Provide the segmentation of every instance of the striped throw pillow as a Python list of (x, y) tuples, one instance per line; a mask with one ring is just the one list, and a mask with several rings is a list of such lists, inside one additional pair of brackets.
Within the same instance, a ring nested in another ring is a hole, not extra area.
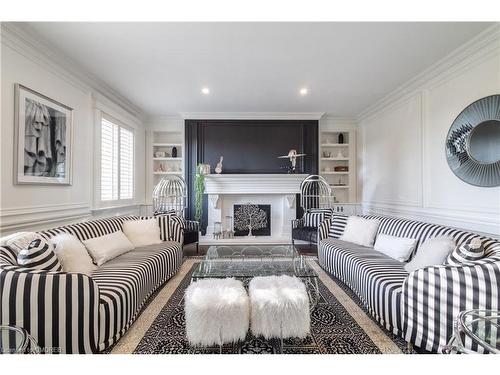
[(62, 266), (54, 251), (54, 245), (42, 239), (36, 239), (31, 242), (27, 248), (20, 251), (17, 258), (17, 261), (20, 266), (33, 269), (47, 271), (62, 271)]
[(329, 230), (328, 237), (335, 238), (337, 239), (341, 237), (347, 224), (347, 222), (348, 216), (340, 215), (333, 215), (331, 219), (331, 224)]
[(467, 242), (462, 244), (456, 247), (450, 254), (445, 261), (444, 265), (467, 265), (474, 262), (479, 260), (484, 257), (484, 248), (482, 243), (479, 238), (475, 238)]
[(318, 227), (325, 218), (325, 213), (323, 212), (306, 212), (304, 215), (304, 226), (307, 227)]

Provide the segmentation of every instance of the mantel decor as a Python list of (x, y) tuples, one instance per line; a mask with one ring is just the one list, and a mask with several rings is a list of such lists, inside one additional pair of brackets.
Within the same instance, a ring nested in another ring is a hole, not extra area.
[(16, 148), (14, 172), (14, 180), (16, 184), (46, 184), (71, 185), (72, 145), (72, 125), (73, 109), (22, 85), (15, 84), (15, 122)]
[(495, 187), (500, 186), (500, 95), (492, 95), (478, 100), (465, 108), (453, 122), (447, 135), (445, 148), (447, 161), (454, 174), (465, 182), (480, 187)]

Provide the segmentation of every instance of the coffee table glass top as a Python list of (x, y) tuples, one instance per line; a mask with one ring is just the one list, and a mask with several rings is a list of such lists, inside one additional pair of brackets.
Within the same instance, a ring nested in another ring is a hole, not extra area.
[(303, 256), (299, 255), (296, 248), (292, 245), (219, 245), (214, 245), (209, 248), (205, 257), (195, 270), (192, 276), (193, 279), (204, 278), (247, 277), (281, 275), (285, 275), (310, 278), (317, 277), (317, 273), (307, 263)]

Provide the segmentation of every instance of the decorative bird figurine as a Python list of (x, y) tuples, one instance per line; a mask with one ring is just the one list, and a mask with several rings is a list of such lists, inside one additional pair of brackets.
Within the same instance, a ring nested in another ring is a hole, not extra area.
[(215, 171), (217, 174), (221, 174), (222, 170), (222, 168), (223, 156), (220, 156), (220, 159), (216, 166)]
[(277, 156), (279, 157), (277, 158), (287, 158), (290, 160), (291, 164), (291, 168), (289, 171), (289, 173), (295, 173), (296, 162), (296, 158), (305, 156), (307, 154), (298, 154), (296, 150), (295, 149), (291, 149), (288, 153), (288, 155)]

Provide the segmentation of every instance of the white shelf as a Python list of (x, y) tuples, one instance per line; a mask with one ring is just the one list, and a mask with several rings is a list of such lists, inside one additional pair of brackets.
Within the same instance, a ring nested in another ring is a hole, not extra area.
[(153, 172), (154, 175), (182, 175), (182, 171), (178, 171), (174, 172), (172, 171), (170, 172)]
[(168, 157), (158, 158), (154, 157), (153, 160), (164, 161), (180, 161), (184, 158), (180, 157)]
[(349, 158), (321, 158), (321, 160), (328, 161), (348, 161), (351, 159)]
[(182, 144), (180, 143), (153, 143), (153, 147), (182, 147)]
[(351, 172), (348, 171), (344, 172), (335, 172), (329, 171), (331, 172), (324, 171), (326, 172), (320, 172), (320, 174), (333, 175), (347, 175)]
[(333, 189), (349, 189), (349, 186), (347, 185), (331, 185), (329, 186)]
[(347, 143), (341, 143), (343, 144), (337, 143), (324, 143), (326, 144), (321, 144), (322, 147), (347, 147), (350, 145)]

